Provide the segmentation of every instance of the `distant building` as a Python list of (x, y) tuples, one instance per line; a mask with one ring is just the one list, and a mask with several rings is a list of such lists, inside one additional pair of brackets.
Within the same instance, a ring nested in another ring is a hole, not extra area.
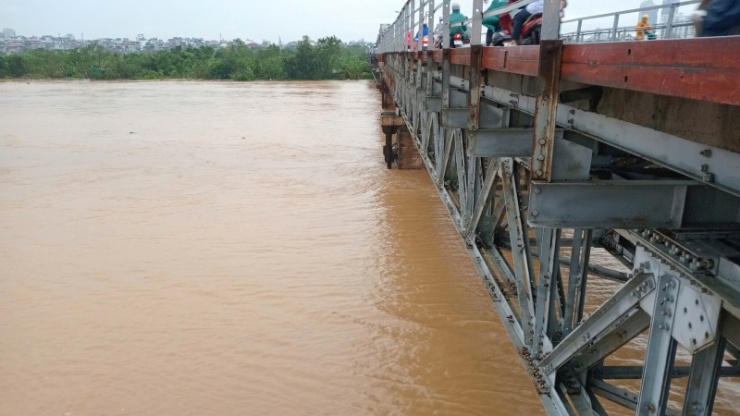
[(642, 2), (640, 6), (641, 10), (640, 9), (638, 20), (641, 19), (644, 14), (646, 14), (649, 16), (648, 21), (654, 28), (657, 25), (658, 21), (658, 9), (646, 10), (642, 10), (649, 7), (655, 6), (654, 1), (652, 0), (647, 0)]
[[(670, 7), (664, 7), (660, 9), (660, 23), (667, 23), (669, 18), (670, 12)], [(679, 0), (662, 0), (662, 5), (666, 6), (670, 6), (672, 4), (679, 3)]]
[(4, 38), (7, 40), (8, 39), (12, 39), (16, 37), (16, 34), (14, 30), (9, 28), (5, 28), (2, 33)]

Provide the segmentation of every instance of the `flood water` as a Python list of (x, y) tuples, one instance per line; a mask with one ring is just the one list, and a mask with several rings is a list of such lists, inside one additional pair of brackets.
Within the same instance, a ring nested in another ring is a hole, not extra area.
[[(544, 411), (426, 172), (387, 170), (382, 159), (378, 93), (370, 82), (216, 83), (175, 81), (106, 83), (74, 82), (0, 83), (0, 409), (0, 415), (537, 415)], [(605, 297), (614, 286), (605, 284)]]

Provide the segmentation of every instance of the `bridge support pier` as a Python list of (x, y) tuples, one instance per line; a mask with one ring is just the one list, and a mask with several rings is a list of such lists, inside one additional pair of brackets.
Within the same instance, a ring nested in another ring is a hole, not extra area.
[[(382, 129), (385, 135), (385, 144), (383, 147), (384, 158), (388, 168), (391, 169), (394, 161), (399, 169), (421, 169), (424, 165), (421, 157), (414, 142), (414, 138), (408, 129), (403, 118), (399, 116), (394, 112), (385, 111), (381, 115), (381, 123)], [(392, 139), (395, 134), (395, 141)]]

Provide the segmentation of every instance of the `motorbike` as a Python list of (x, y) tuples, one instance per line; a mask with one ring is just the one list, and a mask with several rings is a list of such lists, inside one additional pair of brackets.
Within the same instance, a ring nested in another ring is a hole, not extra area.
[[(422, 37), (422, 50), (425, 51), (429, 50), (429, 35), (426, 35)], [(418, 42), (418, 38), (414, 41), (417, 42)]]
[[(542, 14), (536, 14), (529, 17), (524, 23), (521, 30), (521, 36), (519, 40), (519, 45), (540, 45), (542, 21), (543, 17)], [(511, 35), (513, 31), (513, 25), (514, 21), (511, 14), (504, 14), (499, 16), (499, 25), (501, 29), (493, 35), (492, 42), (492, 46), (502, 46), (506, 42), (512, 40)], [(509, 4), (516, 2), (518, 0), (509, 0)]]
[(459, 32), (452, 35), (451, 36), (451, 40), (450, 44), (452, 48), (458, 48), (463, 47), (470, 44), (470, 37), (466, 34), (464, 34)]

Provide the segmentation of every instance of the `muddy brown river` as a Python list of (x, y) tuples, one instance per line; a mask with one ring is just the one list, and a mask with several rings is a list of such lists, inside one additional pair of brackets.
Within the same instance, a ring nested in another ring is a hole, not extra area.
[[(533, 415), (545, 413), (426, 172), (387, 170), (382, 159), (378, 93), (371, 82), (264, 82), (242, 83), (190, 82), (30, 82), (0, 82), (0, 405), (0, 415)], [(740, 411), (736, 383), (721, 383), (717, 411), (729, 414)], [(623, 361), (641, 363), (640, 340), (629, 347)], [(597, 283), (606, 297), (615, 285)]]

